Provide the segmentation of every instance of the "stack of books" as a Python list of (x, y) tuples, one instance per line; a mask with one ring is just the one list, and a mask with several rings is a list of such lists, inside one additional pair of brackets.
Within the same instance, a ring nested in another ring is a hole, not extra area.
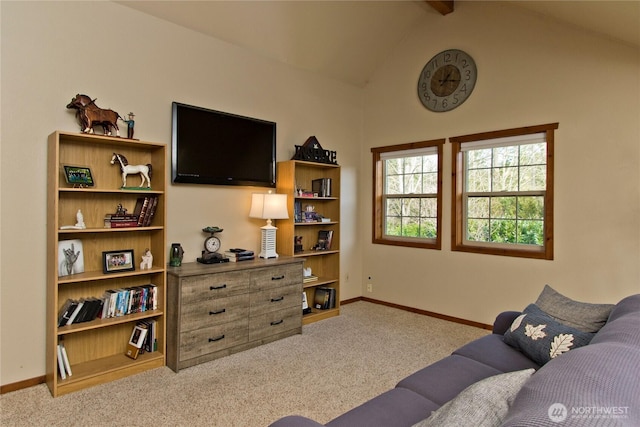
[(229, 261), (233, 262), (237, 262), (251, 260), (255, 259), (255, 255), (253, 251), (237, 248), (233, 248), (225, 252), (225, 257), (229, 259)]
[(124, 214), (120, 215), (116, 214), (106, 214), (104, 220), (104, 228), (115, 228), (138, 227), (138, 216), (133, 214)]
[(136, 205), (132, 214), (120, 214), (118, 213), (105, 215), (104, 224), (105, 228), (143, 227), (150, 226), (157, 210), (159, 200), (157, 195), (153, 195), (151, 196), (141, 197), (137, 199)]
[(318, 276), (312, 275), (312, 274), (307, 276), (303, 276), (303, 283), (307, 283), (311, 282), (316, 281), (318, 280)]

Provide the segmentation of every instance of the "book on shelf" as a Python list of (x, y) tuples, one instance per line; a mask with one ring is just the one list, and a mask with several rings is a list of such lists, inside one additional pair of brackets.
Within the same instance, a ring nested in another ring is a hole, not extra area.
[(140, 353), (157, 351), (157, 324), (156, 320), (150, 319), (139, 322), (146, 325), (148, 331), (145, 338), (142, 346), (140, 349)]
[(315, 196), (317, 193), (317, 197), (331, 197), (331, 178), (320, 178), (312, 180), (312, 191)]
[(60, 344), (58, 344), (57, 347), (57, 359), (60, 376), (62, 380), (65, 380), (67, 376), (62, 354), (62, 349)]
[(58, 345), (58, 346), (61, 350), (62, 358), (64, 366), (65, 369), (68, 376), (72, 376), (72, 372), (71, 368), (66, 349), (63, 343), (61, 341)]
[(314, 308), (322, 310), (330, 309), (335, 307), (336, 292), (334, 288), (324, 287), (315, 287), (314, 304)]
[(146, 227), (150, 226), (155, 215), (158, 206), (159, 200), (158, 196), (146, 196), (144, 197), (139, 197), (136, 202), (133, 215), (137, 217), (137, 226), (142, 227)]
[(318, 280), (318, 276), (312, 275), (308, 275), (310, 276), (303, 276), (303, 283), (307, 283), (311, 282), (316, 281)]
[(106, 214), (104, 220), (104, 228), (115, 228), (138, 227), (138, 215), (130, 214), (125, 214), (121, 215), (115, 214)]
[(297, 199), (294, 203), (294, 222), (299, 223), (304, 222), (303, 215), (302, 206), (302, 202), (298, 200)]
[(137, 359), (137, 358), (141, 352), (146, 337), (148, 332), (148, 325), (144, 322), (138, 322), (134, 327), (129, 341), (126, 350), (125, 355), (133, 359)]

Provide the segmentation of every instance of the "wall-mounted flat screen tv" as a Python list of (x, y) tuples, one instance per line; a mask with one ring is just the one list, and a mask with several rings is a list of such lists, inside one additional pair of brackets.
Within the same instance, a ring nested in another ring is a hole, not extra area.
[(172, 183), (179, 183), (275, 187), (276, 149), (276, 123), (174, 102), (172, 106)]

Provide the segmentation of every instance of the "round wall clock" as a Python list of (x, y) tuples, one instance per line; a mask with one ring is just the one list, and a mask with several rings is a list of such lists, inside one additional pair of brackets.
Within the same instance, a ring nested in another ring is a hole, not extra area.
[(477, 75), (477, 70), (475, 62), (472, 57), (462, 50), (452, 49), (440, 52), (428, 61), (421, 72), (418, 83), (418, 95), (422, 103), (427, 109), (437, 112), (444, 112), (452, 110), (462, 104), (471, 94), (475, 86)]

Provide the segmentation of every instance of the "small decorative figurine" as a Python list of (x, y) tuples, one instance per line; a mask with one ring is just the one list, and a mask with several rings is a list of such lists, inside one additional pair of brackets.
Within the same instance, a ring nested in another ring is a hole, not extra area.
[(135, 122), (133, 118), (135, 117), (134, 113), (130, 112), (128, 115), (129, 120), (126, 120), (122, 119), (127, 125), (127, 138), (129, 139), (133, 139), (134, 131), (134, 126)]
[(79, 208), (76, 214), (76, 225), (61, 226), (60, 229), (64, 230), (69, 229), (86, 229), (86, 226), (84, 222), (84, 218), (82, 213), (80, 209)]
[(140, 270), (151, 269), (153, 264), (153, 256), (149, 249), (150, 248), (146, 248), (142, 256), (142, 261), (140, 265)]
[(77, 94), (65, 108), (75, 109), (77, 118), (81, 127), (81, 132), (94, 134), (94, 126), (102, 126), (104, 135), (112, 136), (112, 128), (116, 130), (116, 136), (120, 136), (117, 121), (119, 119), (123, 120), (118, 113), (110, 109), (103, 109), (98, 107), (95, 103), (96, 99), (91, 99), (88, 95)]
[(122, 188), (126, 187), (127, 174), (140, 174), (142, 179), (139, 187), (143, 187), (146, 179), (147, 184), (146, 187), (149, 188), (151, 187), (150, 181), (150, 177), (152, 173), (152, 164), (140, 165), (129, 165), (128, 161), (124, 155), (118, 153), (114, 153), (110, 162), (113, 166), (117, 161), (119, 164), (122, 175), (122, 179), (123, 183)]

